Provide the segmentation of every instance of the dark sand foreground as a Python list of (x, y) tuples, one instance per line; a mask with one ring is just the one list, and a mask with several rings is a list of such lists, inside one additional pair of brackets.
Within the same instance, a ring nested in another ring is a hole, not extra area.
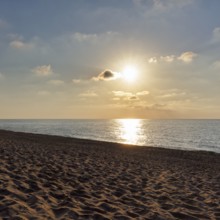
[(220, 219), (220, 154), (205, 152), (192, 152), (142, 147), (129, 146), (118, 144), (108, 143), (51, 136), (0, 131), (0, 219), (110, 219), (188, 219)]

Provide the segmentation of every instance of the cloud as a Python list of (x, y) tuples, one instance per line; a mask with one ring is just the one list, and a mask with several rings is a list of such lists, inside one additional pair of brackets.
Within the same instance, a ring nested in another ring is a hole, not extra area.
[[(130, 93), (127, 93), (126, 95), (126, 92), (121, 91), (113, 91), (113, 93), (115, 92), (115, 95), (112, 100), (115, 101), (116, 101), (121, 104), (131, 104), (140, 100), (140, 98), (134, 94)], [(118, 93), (117, 95), (117, 92), (121, 92), (121, 94)], [(123, 92), (124, 94), (122, 94)]]
[(142, 92), (137, 92), (136, 95), (139, 96), (144, 96), (149, 95), (149, 91), (140, 91)]
[(117, 99), (118, 101), (120, 97), (121, 98), (124, 100), (139, 100), (140, 98), (138, 97), (143, 96), (149, 95), (149, 91), (143, 91), (135, 93), (122, 91), (112, 91), (112, 92), (116, 98), (119, 98)]
[(169, 63), (174, 61), (176, 57), (174, 56), (176, 55), (169, 55), (165, 56), (161, 56), (160, 58), (162, 61), (169, 62)]
[[(189, 96), (189, 93), (186, 91), (179, 89), (171, 89), (167, 90), (163, 90), (159, 92), (161, 93), (154, 97), (156, 98), (163, 101), (169, 102), (169, 101), (173, 103), (173, 102), (187, 100)], [(191, 95), (190, 94), (191, 98), (193, 97), (192, 93)]]
[(137, 107), (146, 109), (147, 110), (165, 110), (166, 107), (167, 109), (167, 105), (165, 104), (153, 103), (155, 104), (149, 104), (151, 105), (145, 104), (144, 104), (141, 106), (137, 106)]
[(183, 53), (178, 57), (174, 55), (169, 55), (157, 57), (150, 57), (152, 58), (148, 59), (148, 63), (154, 64), (162, 61), (164, 62), (171, 63), (177, 60), (180, 60), (186, 63), (188, 63), (192, 62), (194, 58), (198, 56), (199, 55), (191, 51), (188, 51)]
[(48, 81), (48, 83), (56, 86), (59, 86), (64, 84), (64, 81), (60, 80), (52, 80)]
[(169, 98), (179, 98), (187, 95), (186, 94), (185, 92), (178, 93), (174, 92), (171, 93), (164, 94), (158, 97), (161, 98), (166, 98), (164, 99)]
[(186, 63), (188, 63), (192, 62), (195, 57), (197, 57), (197, 54), (191, 51), (188, 51), (183, 53), (177, 58), (180, 60)]
[(150, 93), (147, 91), (142, 91), (134, 93), (132, 92), (120, 91), (121, 90), (117, 91), (112, 91), (113, 95), (113, 97), (112, 99), (116, 105), (122, 105), (131, 108), (135, 107), (137, 105), (141, 105), (146, 102), (145, 96), (146, 96)]
[(129, 92), (119, 91), (112, 91), (114, 95), (114, 96), (123, 97), (133, 96), (133, 93)]
[(76, 84), (78, 84), (82, 82), (82, 80), (78, 79), (73, 79), (72, 82)]
[(148, 59), (148, 62), (151, 63), (157, 63), (157, 58), (156, 57), (152, 57)]
[[(86, 84), (90, 82), (91, 78), (87, 78), (81, 79), (77, 78), (79, 79), (72, 79), (72, 83), (77, 84)], [(97, 81), (97, 79), (93, 79), (97, 77), (94, 77), (91, 79)]]
[(16, 49), (23, 48), (24, 47), (24, 43), (22, 41), (16, 40), (11, 42), (10, 41), (10, 46), (13, 48), (18, 48)]
[(171, 63), (171, 62), (175, 61), (176, 57), (175, 55), (166, 55), (168, 56), (153, 57), (152, 57), (148, 59), (148, 63), (155, 64), (159, 62), (160, 61)]
[(220, 42), (220, 27), (216, 27), (213, 31), (213, 33), (212, 42), (215, 43)]
[(133, 0), (133, 4), (138, 8), (143, 11), (143, 10), (146, 12), (150, 11), (154, 13), (157, 12), (157, 13), (160, 12), (160, 13), (164, 12), (168, 12), (171, 10), (181, 9), (182, 8), (192, 4), (196, 1), (194, 0)]
[(117, 37), (119, 34), (117, 32), (113, 32), (110, 31), (106, 32), (99, 34), (86, 34), (78, 32), (77, 32), (72, 35), (72, 39), (77, 41), (80, 42), (87, 42), (96, 43), (102, 41), (103, 41)]
[(139, 100), (139, 97), (138, 97), (134, 95), (130, 97), (127, 98), (130, 100)]
[(97, 77), (93, 77), (92, 79), (96, 81), (106, 81), (115, 80), (119, 78), (121, 78), (121, 74), (116, 72), (111, 71), (113, 70), (108, 70), (108, 69), (100, 73)]
[(162, 11), (166, 11), (172, 9), (178, 8), (182, 8), (188, 5), (190, 5), (195, 1), (193, 0), (183, 0), (185, 1), (181, 0), (153, 0), (153, 5), (154, 9), (156, 9)]
[(29, 43), (24, 43), (23, 41), (19, 40), (14, 40), (12, 41), (11, 41), (9, 45), (10, 45), (11, 48), (20, 49), (29, 49), (33, 48), (33, 44)]
[(78, 41), (80, 42), (87, 41), (96, 41), (97, 39), (97, 35), (95, 34), (85, 34), (77, 32), (73, 34), (73, 38)]
[(48, 76), (53, 74), (53, 69), (52, 71), (51, 65), (44, 65), (42, 66), (38, 66), (33, 69), (32, 68), (32, 72), (39, 76)]
[(97, 97), (98, 96), (95, 92), (91, 91), (87, 91), (87, 92), (79, 94), (80, 97)]

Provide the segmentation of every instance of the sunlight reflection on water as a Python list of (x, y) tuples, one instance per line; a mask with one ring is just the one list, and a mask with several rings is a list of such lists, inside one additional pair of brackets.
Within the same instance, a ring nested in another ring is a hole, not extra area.
[(118, 132), (117, 132), (120, 137), (119, 138), (124, 142), (122, 143), (133, 144), (138, 144), (140, 140), (140, 136), (142, 129), (142, 120), (140, 119), (118, 119), (117, 122), (119, 127), (118, 128)]
[(72, 137), (105, 141), (130, 144), (178, 149), (195, 150), (206, 150), (220, 153), (220, 120), (159, 120), (137, 119), (124, 119), (102, 120), (79, 120), (65, 119), (63, 120), (0, 120), (0, 129), (4, 129), (8, 130), (44, 134), (58, 135), (68, 137)]

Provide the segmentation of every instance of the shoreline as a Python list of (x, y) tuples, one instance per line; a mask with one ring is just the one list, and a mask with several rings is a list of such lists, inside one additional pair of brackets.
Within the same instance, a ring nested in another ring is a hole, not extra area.
[(220, 154), (207, 151), (190, 151), (162, 148), (130, 145), (108, 142), (57, 136), (0, 130), (0, 217), (27, 219), (37, 219), (41, 218), (50, 219), (177, 219), (220, 219), (220, 207), (219, 203), (220, 191)]
[(165, 150), (182, 151), (189, 152), (193, 152), (210, 153), (219, 154), (220, 156), (220, 152), (212, 151), (208, 150), (192, 149), (188, 149), (178, 148), (180, 149), (174, 148), (151, 146), (150, 144), (149, 146), (145, 145), (131, 144), (117, 142), (101, 140), (89, 139), (85, 138), (81, 138), (66, 136), (49, 134), (35, 133), (28, 132), (16, 131), (4, 129), (0, 129), (0, 133), (3, 132), (11, 132), (17, 134), (26, 135), (36, 135), (49, 137), (62, 138), (71, 139), (72, 141), (81, 142), (91, 142), (99, 144), (105, 144), (127, 146), (132, 147), (145, 148), (149, 148)]

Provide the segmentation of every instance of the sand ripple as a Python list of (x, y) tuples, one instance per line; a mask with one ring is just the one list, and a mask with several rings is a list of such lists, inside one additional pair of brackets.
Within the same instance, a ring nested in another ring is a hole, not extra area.
[(220, 219), (220, 155), (215, 153), (193, 152), (128, 146), (117, 144), (41, 135), (28, 134), (0, 131), (0, 218), (9, 219), (115, 219), (125, 220), (130, 219), (185, 219), (189, 220), (208, 219)]

